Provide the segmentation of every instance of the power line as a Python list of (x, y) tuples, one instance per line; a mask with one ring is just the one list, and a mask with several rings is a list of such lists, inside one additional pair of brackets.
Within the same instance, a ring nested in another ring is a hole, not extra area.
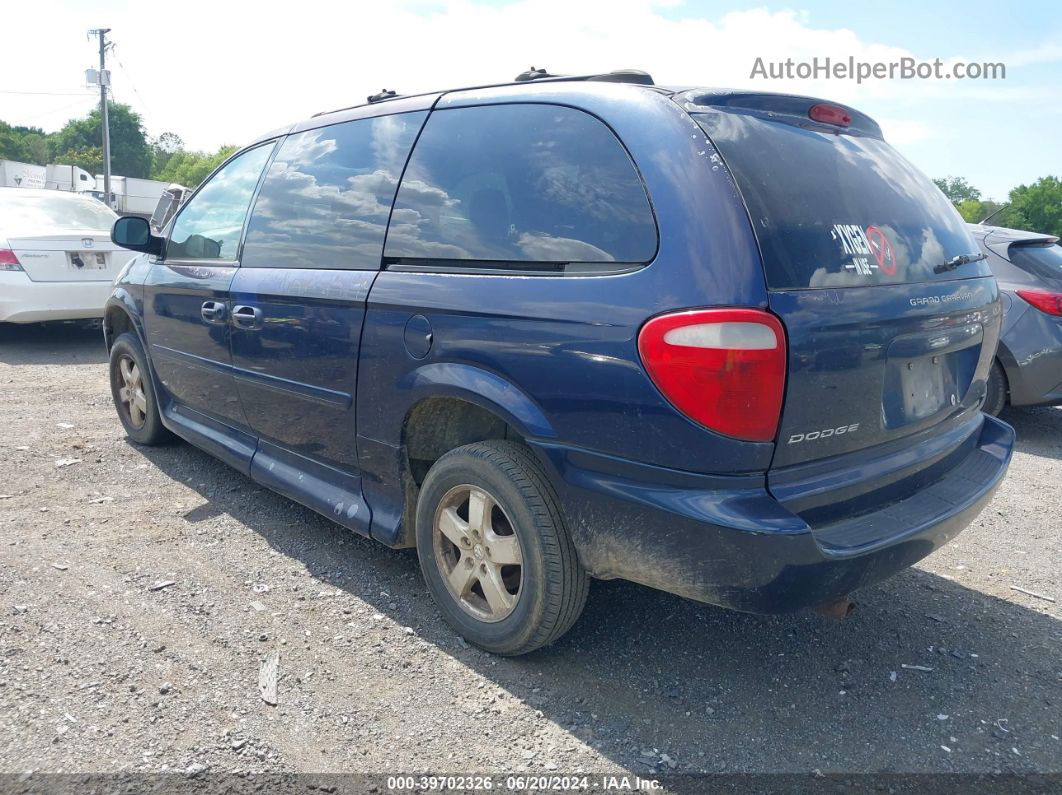
[(85, 90), (57, 92), (37, 91), (24, 91), (0, 90), (0, 94), (26, 95), (37, 96), (94, 96), (95, 92)]
[[(150, 114), (151, 110), (147, 103), (142, 96), (136, 87), (128, 71), (118, 56), (118, 47), (112, 42), (110, 51), (115, 60), (118, 64), (123, 74), (128, 81), (134, 93), (141, 103), (146, 111)], [(112, 86), (112, 97), (114, 92)]]
[[(85, 99), (96, 99), (94, 95), (87, 95), (81, 99), (73, 103), (66, 103), (58, 107), (42, 111), (38, 111), (30, 115), (31, 120), (35, 120), (45, 117), (49, 117), (68, 110), (75, 107), (84, 107), (83, 103)], [(25, 121), (25, 117), (19, 117), (19, 123)], [(21, 126), (32, 126), (32, 121), (29, 125), (23, 124)], [(15, 124), (16, 122), (9, 121), (9, 123)]]

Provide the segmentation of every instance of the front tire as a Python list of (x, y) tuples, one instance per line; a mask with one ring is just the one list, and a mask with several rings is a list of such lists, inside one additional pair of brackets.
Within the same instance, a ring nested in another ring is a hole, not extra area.
[(555, 495), (539, 465), (527, 449), (509, 441), (491, 441), (467, 445), (446, 453), (430, 468), (420, 491), (416, 515), (416, 543), (421, 567), (427, 586), (447, 622), (470, 643), (500, 655), (521, 655), (554, 642), (572, 626), (584, 607), (589, 581), (562, 520)]
[(127, 332), (118, 336), (111, 348), (109, 364), (112, 397), (120, 420), (129, 438), (137, 444), (151, 446), (162, 444), (172, 439), (170, 432), (163, 426), (146, 359), (138, 338), (134, 334)]
[(992, 416), (998, 416), (1007, 404), (1008, 398), (1008, 384), (1005, 373), (999, 361), (994, 359), (987, 381), (986, 396), (983, 411)]

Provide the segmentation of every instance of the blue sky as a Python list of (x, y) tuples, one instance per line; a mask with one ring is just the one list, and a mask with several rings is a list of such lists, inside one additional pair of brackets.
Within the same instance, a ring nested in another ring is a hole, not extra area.
[[(208, 149), (239, 142), (319, 110), (354, 104), (385, 86), (404, 93), (508, 79), (532, 64), (560, 72), (604, 71), (622, 67), (644, 68), (662, 82), (801, 92), (847, 102), (880, 120), (888, 140), (931, 176), (964, 175), (988, 197), (1004, 198), (1011, 187), (1050, 174), (1062, 176), (1062, 19), (1056, 2), (1025, 2), (1012, 9), (986, 0), (955, 2), (830, 3), (823, 0), (748, 3), (660, 0), (441, 0), (358, 4), (319, 1), (232, 3), (187, 0), (167, 10), (164, 21), (153, 9), (133, 0), (45, 1), (5, 9), (5, 68), (0, 74), (0, 119), (57, 130), (68, 118), (85, 114), (94, 104), (82, 74), (94, 61), (94, 47), (84, 34), (89, 27), (108, 26), (117, 45), (113, 64), (115, 97), (141, 111), (150, 134), (175, 131), (192, 147)], [(1007, 79), (992, 81), (763, 81), (749, 78), (756, 56), (766, 61), (823, 57), (886, 61), (901, 57), (1006, 63)]]

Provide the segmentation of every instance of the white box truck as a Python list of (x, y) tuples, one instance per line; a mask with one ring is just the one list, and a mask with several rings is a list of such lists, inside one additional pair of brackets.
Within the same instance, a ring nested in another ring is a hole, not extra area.
[(46, 182), (44, 187), (65, 191), (80, 192), (92, 191), (95, 187), (95, 180), (89, 172), (74, 165), (50, 164), (45, 167), (46, 171)]
[(44, 188), (46, 184), (46, 167), (44, 166), (9, 160), (0, 160), (0, 187)]
[[(145, 218), (150, 218), (155, 210), (164, 191), (168, 188), (170, 183), (160, 181), (116, 175), (111, 175), (111, 200), (110, 205), (119, 215), (138, 215)], [(94, 195), (102, 199), (104, 195), (104, 182), (103, 175), (96, 175)]]

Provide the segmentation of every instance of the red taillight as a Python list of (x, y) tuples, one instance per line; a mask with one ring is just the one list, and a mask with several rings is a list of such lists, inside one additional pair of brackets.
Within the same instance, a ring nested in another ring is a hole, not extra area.
[(1016, 290), (1017, 294), (1024, 300), (1040, 311), (1053, 316), (1062, 316), (1062, 294), (1048, 292), (1046, 291), (1022, 290)]
[(748, 441), (770, 441), (775, 437), (782, 405), (786, 367), (786, 352), (783, 328), (776, 316), (752, 308), (686, 311), (655, 317), (643, 326), (638, 339), (639, 350), (643, 364), (655, 384), (669, 401), (686, 416), (716, 432)]
[(851, 115), (843, 108), (838, 106), (827, 104), (817, 104), (810, 108), (808, 115), (812, 120), (823, 123), (847, 127), (851, 124), (852, 120)]
[(23, 271), (22, 267), (13, 250), (0, 249), (0, 271)]

